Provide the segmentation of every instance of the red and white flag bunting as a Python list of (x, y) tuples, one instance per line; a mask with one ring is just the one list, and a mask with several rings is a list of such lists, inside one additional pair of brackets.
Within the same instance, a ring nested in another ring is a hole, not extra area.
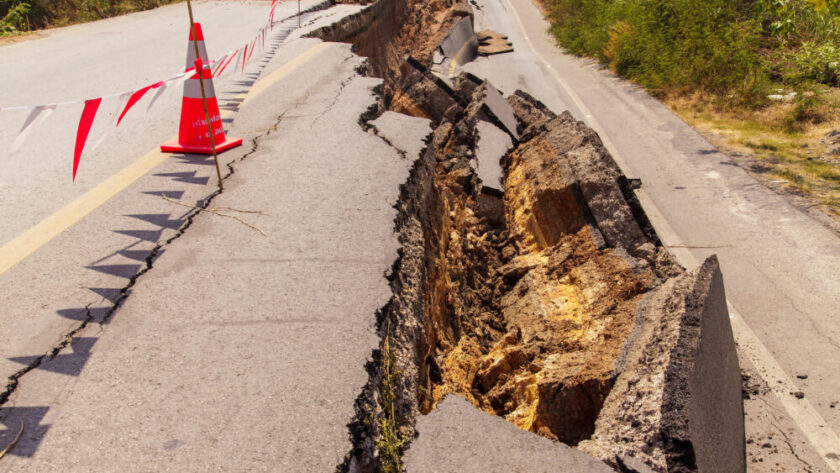
[(34, 108), (24, 123), (16, 138), (13, 142), (9, 151), (9, 155), (14, 155), (20, 150), (25, 140), (31, 131), (45, 121), (52, 113), (58, 105), (42, 105), (34, 107)]
[[(118, 98), (118, 102), (113, 126), (98, 139), (91, 150), (96, 149), (113, 130), (117, 128), (127, 113), (152, 89), (157, 89), (146, 109), (147, 112), (169, 86), (179, 84), (188, 78), (194, 67), (170, 78), (135, 90), (79, 101), (58, 102), (51, 104), (2, 107), (0, 112), (31, 109), (30, 113), (9, 148), (9, 157), (13, 156), (20, 151), (25, 141), (34, 129), (42, 125), (58, 106), (84, 104), (77, 131), (74, 150), (73, 171), (73, 182), (76, 176), (81, 157), (89, 134), (103, 99)], [(264, 52), (267, 32), (273, 30), (275, 9), (279, 4), (279, 0), (273, 0), (266, 25), (261, 28), (255, 37), (241, 48), (226, 53), (219, 59), (208, 62), (211, 67), (215, 65), (213, 77), (219, 77), (235, 58), (236, 60), (232, 70), (244, 72), (245, 65), (251, 59), (258, 44)]]
[(164, 81), (161, 81), (156, 83), (142, 88), (132, 93), (127, 102), (124, 108), (117, 118), (117, 122), (115, 126), (119, 126), (119, 124), (127, 112), (144, 96), (146, 92), (153, 88), (160, 88), (166, 85)]
[(78, 128), (74, 153), (73, 170), (73, 181), (75, 181), (77, 171), (81, 155), (91, 127), (93, 123), (96, 113), (103, 98), (97, 98), (85, 101), (85, 105), (81, 116)]

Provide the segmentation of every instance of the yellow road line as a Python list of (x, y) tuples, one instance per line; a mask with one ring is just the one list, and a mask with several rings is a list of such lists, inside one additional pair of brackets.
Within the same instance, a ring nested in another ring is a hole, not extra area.
[(60, 210), (40, 222), (9, 242), (0, 247), (0, 275), (30, 255), (71, 226), (110, 199), (139, 178), (166, 160), (168, 156), (157, 150), (148, 153), (116, 174), (107, 179)]
[(334, 43), (320, 42), (295, 58), (290, 61), (252, 86), (245, 99), (246, 103), (250, 99), (262, 93), (269, 87), (273, 85), (295, 69), (299, 67), (309, 60), (315, 55), (324, 50), (330, 47), (337, 47), (342, 45), (339, 43)]
[(462, 54), (466, 51), (468, 46), (470, 45), (470, 41), (467, 41), (459, 50), (451, 61), (450, 66), (449, 74), (450, 78), (454, 78), (457, 66), (461, 65), (460, 62)]
[[(156, 148), (143, 156), (131, 164), (26, 231), (22, 234), (0, 247), (0, 274), (4, 273), (109, 200), (170, 157)], [(243, 103), (253, 99), (320, 52), (334, 43), (322, 43), (310, 48), (293, 59), (274, 72), (254, 84), (245, 96)], [(223, 118), (230, 118), (234, 113), (226, 110), (221, 114)]]

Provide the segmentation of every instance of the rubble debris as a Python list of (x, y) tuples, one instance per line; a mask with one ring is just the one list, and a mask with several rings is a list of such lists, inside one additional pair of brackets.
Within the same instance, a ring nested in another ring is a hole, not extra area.
[(825, 145), (826, 149), (826, 153), (831, 156), (840, 156), (840, 130), (833, 130), (825, 134), (825, 136), (821, 139), (821, 143)]
[(347, 42), (353, 44), (354, 53), (368, 58), (368, 75), (385, 79), (384, 96), (386, 106), (389, 106), (397, 88), (396, 84), (402, 76), (401, 69), (406, 56), (412, 56), (425, 65), (430, 65), (434, 54), (456, 24), (466, 17), (472, 17), (472, 11), (466, 0), (379, 0), (363, 10), (336, 23), (312, 32), (308, 36), (317, 37), (326, 41)]
[(505, 53), (514, 51), (512, 43), (508, 41), (499, 39), (490, 39), (479, 43), (478, 51), (478, 55), (486, 56)]
[(475, 33), (478, 41), (480, 42), (491, 39), (500, 39), (507, 40), (508, 36), (502, 34), (488, 29), (484, 29), (486, 30), (481, 30)]
[[(503, 171), (500, 164), (501, 158), (513, 145), (510, 137), (505, 132), (489, 122), (481, 120), (477, 123), (476, 128), (479, 138), (476, 151), (476, 166), (478, 178), (482, 181), (483, 189), (491, 189), (496, 192), (489, 191), (496, 197), (501, 197), (503, 192)], [(486, 212), (488, 217), (491, 212)]]
[(513, 43), (509, 41), (507, 36), (491, 30), (482, 30), (476, 33), (476, 37), (479, 43), (478, 50), (478, 54), (484, 56), (509, 52), (513, 52)]
[[(375, 354), (370, 383), (358, 400), (353, 449), (345, 465), (349, 471), (379, 471), (377, 445), (383, 439), (377, 423), (365, 419), (382, 419), (381, 398), (394, 399), (388, 416), (397, 427), (400, 450), (416, 433), (416, 417), (430, 412), (449, 395), (457, 395), (483, 411), (503, 418), (523, 430), (571, 445), (621, 471), (744, 471), (745, 457), (741, 379), (716, 258), (709, 258), (701, 267), (687, 273), (662, 246), (635, 195), (640, 182), (625, 178), (596, 133), (567, 112), (557, 115), (531, 96), (519, 91), (505, 98), (491, 83), (467, 74), (445, 78), (433, 72), (466, 44), (460, 30), (470, 28), (470, 38), (488, 40), (488, 31), (472, 36), (472, 16), (467, 3), (380, 0), (350, 20), (320, 31), (321, 38), (347, 40), (368, 59), (367, 74), (385, 78), (382, 109), (430, 119), (433, 131), (415, 162), (397, 205), (396, 231), (403, 249), (390, 277), (394, 297), (378, 316), (378, 326), (394, 368), (387, 374), (392, 392), (382, 393), (382, 353)], [(489, 123), (510, 135), (510, 148), (502, 157), (502, 184), (479, 179), (481, 123)]]

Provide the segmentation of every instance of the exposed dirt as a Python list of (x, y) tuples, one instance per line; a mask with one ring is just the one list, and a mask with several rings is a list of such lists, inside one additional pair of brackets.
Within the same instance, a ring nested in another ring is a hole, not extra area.
[(617, 361), (634, 326), (635, 316), (644, 293), (659, 279), (653, 268), (657, 262), (634, 259), (625, 251), (607, 247), (574, 180), (564, 173), (556, 144), (566, 148), (567, 153), (592, 153), (600, 144), (567, 114), (548, 123), (553, 131), (526, 139), (506, 159), (506, 192), (502, 200), (503, 216), (489, 212), (479, 204), (493, 198), (481, 195), (469, 167), (442, 162), (436, 170), (426, 245), (426, 260), (424, 340), (421, 344), (423, 397), (421, 402), (426, 412), (448, 393), (458, 393), (484, 410), (504, 417), (519, 427), (572, 445), (590, 436), (602, 404), (614, 381)]
[(311, 34), (327, 41), (347, 42), (353, 44), (354, 53), (368, 58), (368, 75), (385, 79), (384, 94), (386, 105), (390, 104), (397, 92), (396, 84), (402, 75), (401, 68), (406, 56), (410, 55), (426, 64), (430, 62), (432, 53), (448, 32), (450, 26), (463, 16), (472, 14), (467, 2), (447, 0), (379, 0), (367, 9), (343, 21), (316, 31)]
[(685, 429), (692, 404), (689, 381), (699, 344), (698, 320), (720, 282), (715, 259), (696, 272), (686, 273), (661, 246), (631, 188), (595, 132), (565, 113), (557, 116), (528, 95), (517, 91), (504, 105), (518, 122), (513, 149), (500, 159), (504, 172), (504, 193), (484, 188), (476, 173), (477, 122), (483, 119), (505, 130), (485, 100), (489, 85), (463, 74), (450, 85), (430, 72), (431, 55), (456, 21), (472, 13), (464, 3), (381, 0), (356, 15), (316, 33), (322, 38), (353, 43), (355, 52), (368, 57), (367, 74), (385, 78), (381, 101), (362, 118), (362, 125), (386, 109), (432, 120), (434, 130), (401, 191), (395, 228), (403, 248), (390, 276), (394, 297), (379, 313), (378, 328), (384, 342), (369, 370), (372, 378), (357, 402), (357, 420), (351, 427), (355, 447), (340, 470), (352, 471), (399, 471), (399, 454), (413, 437), (415, 416), (429, 412), (447, 394), (459, 395), (486, 412), (504, 417), (519, 428), (576, 446), (616, 467), (640, 461), (656, 471), (696, 471), (692, 433)]

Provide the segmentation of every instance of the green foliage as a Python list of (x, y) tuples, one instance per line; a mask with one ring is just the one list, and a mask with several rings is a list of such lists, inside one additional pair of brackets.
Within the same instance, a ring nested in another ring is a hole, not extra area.
[(807, 82), (797, 86), (796, 95), (794, 101), (794, 106), (784, 118), (783, 123), (786, 132), (791, 133), (803, 131), (803, 124), (808, 123), (818, 124), (826, 120), (828, 115), (826, 109), (831, 104), (826, 104), (822, 97), (824, 94), (824, 88)]
[(820, 83), (832, 86), (840, 86), (840, 47), (830, 43), (818, 44), (810, 42), (804, 42), (801, 47), (794, 55), (794, 60), (797, 67), (796, 70), (802, 80), (811, 80)]
[(561, 45), (574, 54), (597, 57), (619, 74), (637, 81), (655, 94), (694, 90), (702, 90), (741, 104), (761, 104), (770, 84), (795, 87), (805, 82), (815, 82), (837, 87), (840, 80), (840, 0), (545, 0), (549, 2), (553, 33)]
[(142, 10), (146, 10), (179, 0), (46, 0), (30, 3), (20, 0), (0, 0), (0, 36), (8, 35), (41, 28), (96, 20)]
[(13, 34), (26, 29), (26, 24), (27, 16), (31, 8), (30, 4), (23, 2), (12, 3), (8, 1), (8, 4), (0, 3), (0, 12), (2, 12), (4, 7), (6, 7), (5, 14), (0, 20), (0, 35), (7, 34)]
[(376, 443), (383, 469), (385, 473), (401, 473), (402, 469), (401, 462), (402, 449), (407, 440), (404, 434), (400, 431), (394, 408), (394, 403), (396, 399), (395, 384), (400, 372), (394, 368), (394, 359), (387, 336), (384, 343), (382, 358), (383, 367), (380, 387), (382, 414), (379, 420), (381, 438)]

